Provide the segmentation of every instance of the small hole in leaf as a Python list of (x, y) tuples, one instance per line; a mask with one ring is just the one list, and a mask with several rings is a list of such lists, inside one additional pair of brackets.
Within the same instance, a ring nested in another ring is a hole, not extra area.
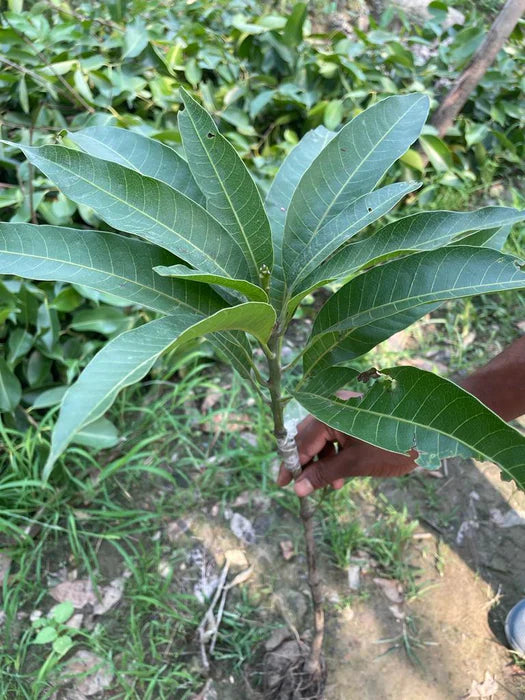
[(339, 149), (343, 152), (347, 152), (345, 151), (348, 149), (344, 148)]
[(215, 134), (211, 131), (207, 133), (207, 137), (210, 138), (214, 138), (215, 136)]
[(371, 207), (368, 207), (368, 212), (371, 213), (373, 211)]

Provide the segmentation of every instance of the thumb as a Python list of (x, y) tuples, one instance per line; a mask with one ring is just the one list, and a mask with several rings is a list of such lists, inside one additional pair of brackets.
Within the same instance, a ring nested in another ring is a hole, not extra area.
[(294, 490), (299, 497), (304, 497), (319, 489), (331, 484), (337, 480), (349, 476), (349, 457), (348, 450), (339, 453), (333, 456), (313, 462), (304, 468), (302, 473), (295, 483)]

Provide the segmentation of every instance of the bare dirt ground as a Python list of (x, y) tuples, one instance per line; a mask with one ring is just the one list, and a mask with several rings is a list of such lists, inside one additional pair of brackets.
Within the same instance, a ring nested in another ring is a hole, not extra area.
[[(506, 613), (525, 593), (525, 496), (512, 485), (501, 481), (497, 467), (464, 460), (449, 460), (444, 477), (437, 479), (422, 473), (400, 480), (385, 480), (379, 488), (398, 509), (406, 505), (409, 515), (420, 522), (407, 556), (414, 569), (420, 592), (412, 600), (400, 585), (373, 582), (381, 574), (371, 561), (362, 565), (359, 591), (350, 591), (347, 572), (333, 565), (326, 550), (322, 558), (328, 605), (326, 652), (328, 668), (327, 700), (369, 699), (416, 700), (447, 700), (472, 697), (525, 698), (525, 674), (515, 663), (505, 645), (503, 625)], [(248, 562), (254, 570), (245, 584), (260, 597), (269, 617), (284, 628), (273, 633), (273, 645), (295, 628), (302, 632), (309, 626), (308, 591), (299, 536), (293, 532), (293, 518), (277, 506), (256, 498), (234, 507), (234, 512), (243, 513), (254, 526), (255, 543), (242, 545), (231, 531), (231, 513), (226, 511), (227, 521), (215, 510), (216, 517), (193, 520), (191, 537), (198, 540), (221, 568), (229, 549), (234, 551), (240, 571)], [(241, 686), (217, 674), (213, 686), (217, 699), (260, 697), (250, 682), (262, 671), (256, 654), (245, 670), (246, 683)], [(290, 536), (297, 544), (296, 555), (285, 561), (279, 543)], [(373, 519), (375, 510), (370, 503), (362, 503), (366, 518)], [(235, 611), (235, 593), (227, 604)]]

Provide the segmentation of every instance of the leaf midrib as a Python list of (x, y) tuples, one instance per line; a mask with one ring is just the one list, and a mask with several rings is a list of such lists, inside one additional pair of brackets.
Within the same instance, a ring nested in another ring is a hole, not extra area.
[[(307, 373), (305, 373), (305, 377), (310, 375), (313, 369), (321, 360), (327, 354), (337, 345), (343, 340), (345, 340), (352, 335), (352, 333), (389, 316), (396, 315), (386, 313), (372, 319), (368, 322), (358, 326), (353, 326), (346, 331), (338, 331), (333, 329), (333, 326), (318, 333), (314, 337), (316, 342), (312, 342), (312, 348), (315, 347), (315, 343), (325, 335), (331, 333), (337, 334), (337, 341), (332, 344), (317, 357), (315, 362), (310, 366)], [(413, 297), (405, 297), (403, 299), (374, 307), (374, 310), (383, 308), (384, 309), (395, 304), (405, 302)], [(408, 309), (423, 305), (426, 302), (421, 302), (397, 311), (404, 311)], [(473, 288), (472, 287), (455, 287), (453, 291), (462, 291)], [(433, 299), (430, 301), (440, 302), (445, 301), (451, 297), (446, 297), (442, 299)], [(419, 299), (426, 298), (428, 295), (419, 295), (413, 298)], [(490, 285), (485, 285), (479, 293), (483, 293)], [(365, 314), (371, 311), (354, 316), (356, 319)], [(493, 281), (492, 285), (499, 284)]]
[[(308, 246), (317, 234), (325, 219), (341, 194), (350, 181), (363, 165), (375, 151), (401, 120), (405, 118), (419, 103), (425, 97), (421, 97), (408, 109), (399, 118), (377, 142), (373, 148), (368, 153), (365, 158), (363, 158), (352, 172), (336, 194), (320, 219), (307, 244)], [(318, 157), (322, 156), (322, 150)], [(314, 161), (312, 165), (316, 164), (314, 159)]]
[[(252, 271), (258, 279), (259, 269), (248, 239), (243, 226), (234, 207), (230, 197), (224, 186), (223, 181), (219, 174), (204, 142), (200, 135), (194, 120), (188, 108), (186, 108), (187, 113), (198, 139), (206, 154), (217, 179), (237, 223), (239, 231), (243, 237), (245, 245), (251, 259), (253, 267)], [(214, 138), (222, 139), (229, 147), (229, 143), (221, 134), (217, 133)]]
[[(20, 252), (16, 253), (0, 249), (0, 254), (11, 255), (17, 257), (31, 258), (39, 260), (68, 265), (81, 269), (106, 275), (122, 281), (130, 283), (140, 288), (149, 290), (174, 302), (178, 305), (186, 307), (193, 312), (198, 313), (205, 314), (186, 303), (168, 294), (148, 285), (145, 285), (129, 278), (114, 273), (107, 270), (95, 268), (65, 260)], [(145, 307), (158, 312), (166, 314), (165, 310), (148, 305), (142, 302), (136, 302)], [(102, 292), (108, 291), (91, 284), (84, 285)], [(112, 293), (116, 296), (120, 295)]]
[[(483, 451), (479, 450), (476, 445), (471, 445), (451, 433), (447, 433), (441, 429), (426, 425), (415, 420), (410, 420), (391, 414), (379, 413), (366, 408), (363, 408), (346, 404), (341, 400), (336, 400), (325, 397), (306, 391), (302, 391), (301, 394), (309, 396), (317, 401), (321, 400), (326, 402), (332, 406), (346, 407), (355, 414), (361, 413), (365, 413), (370, 416), (393, 421), (397, 421), (409, 425), (436, 432), (445, 437), (452, 438), (470, 450), (474, 450), (485, 457), (489, 461), (493, 462), (499, 454), (509, 448), (500, 449), (496, 454), (490, 455)], [(500, 467), (513, 478), (513, 474), (507, 467)], [(457, 401), (464, 397), (457, 397), (448, 405), (448, 409)], [(483, 412), (470, 416), (468, 420), (475, 419), (479, 415), (483, 416)], [(409, 390), (412, 390), (416, 386), (415, 382)], [(481, 440), (485, 439), (485, 434)], [(415, 448), (417, 451), (417, 444)]]
[[(204, 250), (195, 245), (192, 241), (151, 215), (125, 200), (124, 200), (100, 186), (61, 164), (54, 161), (50, 161), (59, 168), (85, 182), (91, 186), (124, 205), (129, 207), (162, 227), (167, 231), (175, 236), (179, 237), (193, 248), (200, 254), (204, 256), (224, 273), (224, 276), (229, 277), (228, 273)], [(223, 229), (226, 235), (228, 235), (226, 230), (222, 226), (213, 216), (197, 203), (192, 200), (182, 193), (176, 190), (166, 183), (147, 176), (141, 175), (141, 176), (163, 185), (174, 191), (178, 195), (183, 197), (206, 213), (206, 215), (213, 219), (218, 226)], [(107, 162), (92, 156), (87, 156), (105, 163)], [(178, 254), (176, 251), (165, 248), (174, 254)], [(54, 148), (63, 148), (67, 151), (70, 150), (56, 145)], [(134, 174), (141, 174), (134, 170)]]

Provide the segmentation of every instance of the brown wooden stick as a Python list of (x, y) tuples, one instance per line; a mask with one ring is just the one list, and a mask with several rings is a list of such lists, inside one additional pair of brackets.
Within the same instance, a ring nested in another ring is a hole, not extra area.
[(464, 70), (454, 84), (452, 88), (431, 118), (431, 122), (437, 129), (440, 136), (444, 136), (462, 109), (470, 94), (480, 81), (489, 67), (493, 62), (522, 15), (525, 11), (525, 0), (507, 0), (491, 27), (468, 67)]

